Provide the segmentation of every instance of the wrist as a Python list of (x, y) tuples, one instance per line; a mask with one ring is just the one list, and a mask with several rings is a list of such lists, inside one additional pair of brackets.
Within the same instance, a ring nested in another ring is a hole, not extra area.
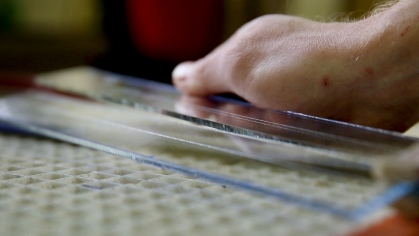
[[(392, 52), (397, 54), (396, 50), (403, 53), (408, 50), (414, 52), (419, 52), (418, 50), (412, 50), (415, 49), (419, 49), (419, 1), (415, 0), (399, 0), (397, 3), (385, 10), (367, 19), (368, 24), (374, 28), (375, 38), (380, 44), (396, 49)], [(413, 57), (408, 59), (414, 59)]]
[(389, 116), (405, 116), (404, 124), (398, 124), (402, 127), (407, 128), (415, 123), (419, 118), (419, 74), (419, 1), (415, 0), (401, 0), (392, 6), (361, 21), (354, 23), (366, 38), (358, 41), (360, 44), (365, 45), (360, 52), (361, 56), (359, 61), (353, 62), (358, 72), (359, 80), (363, 85), (367, 92), (359, 94), (356, 102), (359, 104), (369, 104), (364, 111), (374, 111), (373, 114), (386, 114)]

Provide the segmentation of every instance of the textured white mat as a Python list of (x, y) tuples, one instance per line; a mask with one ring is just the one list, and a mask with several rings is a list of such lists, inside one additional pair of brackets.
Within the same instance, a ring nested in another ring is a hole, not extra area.
[[(334, 235), (354, 227), (351, 223), (335, 216), (303, 208), (273, 199), (222, 186), (157, 168), (130, 160), (82, 147), (75, 146), (46, 139), (0, 134), (0, 235), (212, 235)], [(343, 195), (347, 192), (359, 191), (362, 196), (362, 185), (357, 191), (354, 184), (329, 185), (323, 180), (322, 187), (318, 188), (319, 194), (327, 196), (331, 194)], [(269, 185), (285, 185), (292, 180), (290, 173), (284, 172), (288, 176), (280, 179), (265, 177)], [(307, 183), (300, 186), (303, 191), (314, 191)]]

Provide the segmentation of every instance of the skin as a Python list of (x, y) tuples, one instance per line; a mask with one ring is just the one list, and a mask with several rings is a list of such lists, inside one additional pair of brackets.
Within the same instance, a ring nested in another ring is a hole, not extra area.
[(260, 108), (294, 111), (316, 116), (396, 131), (404, 131), (419, 120), (419, 0), (400, 0), (391, 7), (365, 19), (354, 22), (344, 22), (322, 23), (285, 15), (270, 15), (261, 17), (243, 26), (229, 39), (205, 57), (195, 62), (186, 62), (177, 66), (172, 75), (174, 84), (184, 93), (194, 96), (204, 97), (212, 94), (225, 93), (234, 93)]

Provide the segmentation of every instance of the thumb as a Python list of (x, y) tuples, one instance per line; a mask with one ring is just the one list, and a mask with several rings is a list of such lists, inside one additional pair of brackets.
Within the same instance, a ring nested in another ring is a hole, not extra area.
[(180, 64), (176, 67), (172, 73), (172, 79), (175, 86), (183, 92), (190, 95), (199, 96), (206, 96), (219, 93), (230, 92), (227, 81), (225, 79), (223, 73), (220, 73), (220, 69), (217, 63), (212, 63), (210, 61), (202, 59), (196, 62), (184, 62)]

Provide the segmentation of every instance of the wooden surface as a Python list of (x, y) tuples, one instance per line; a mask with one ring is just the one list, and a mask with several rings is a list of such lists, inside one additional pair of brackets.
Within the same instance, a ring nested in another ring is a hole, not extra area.
[(380, 222), (376, 223), (365, 229), (351, 235), (352, 236), (371, 236), (375, 235), (384, 236), (415, 236), (419, 235), (419, 220), (409, 219), (398, 214), (395, 215), (384, 220)]

